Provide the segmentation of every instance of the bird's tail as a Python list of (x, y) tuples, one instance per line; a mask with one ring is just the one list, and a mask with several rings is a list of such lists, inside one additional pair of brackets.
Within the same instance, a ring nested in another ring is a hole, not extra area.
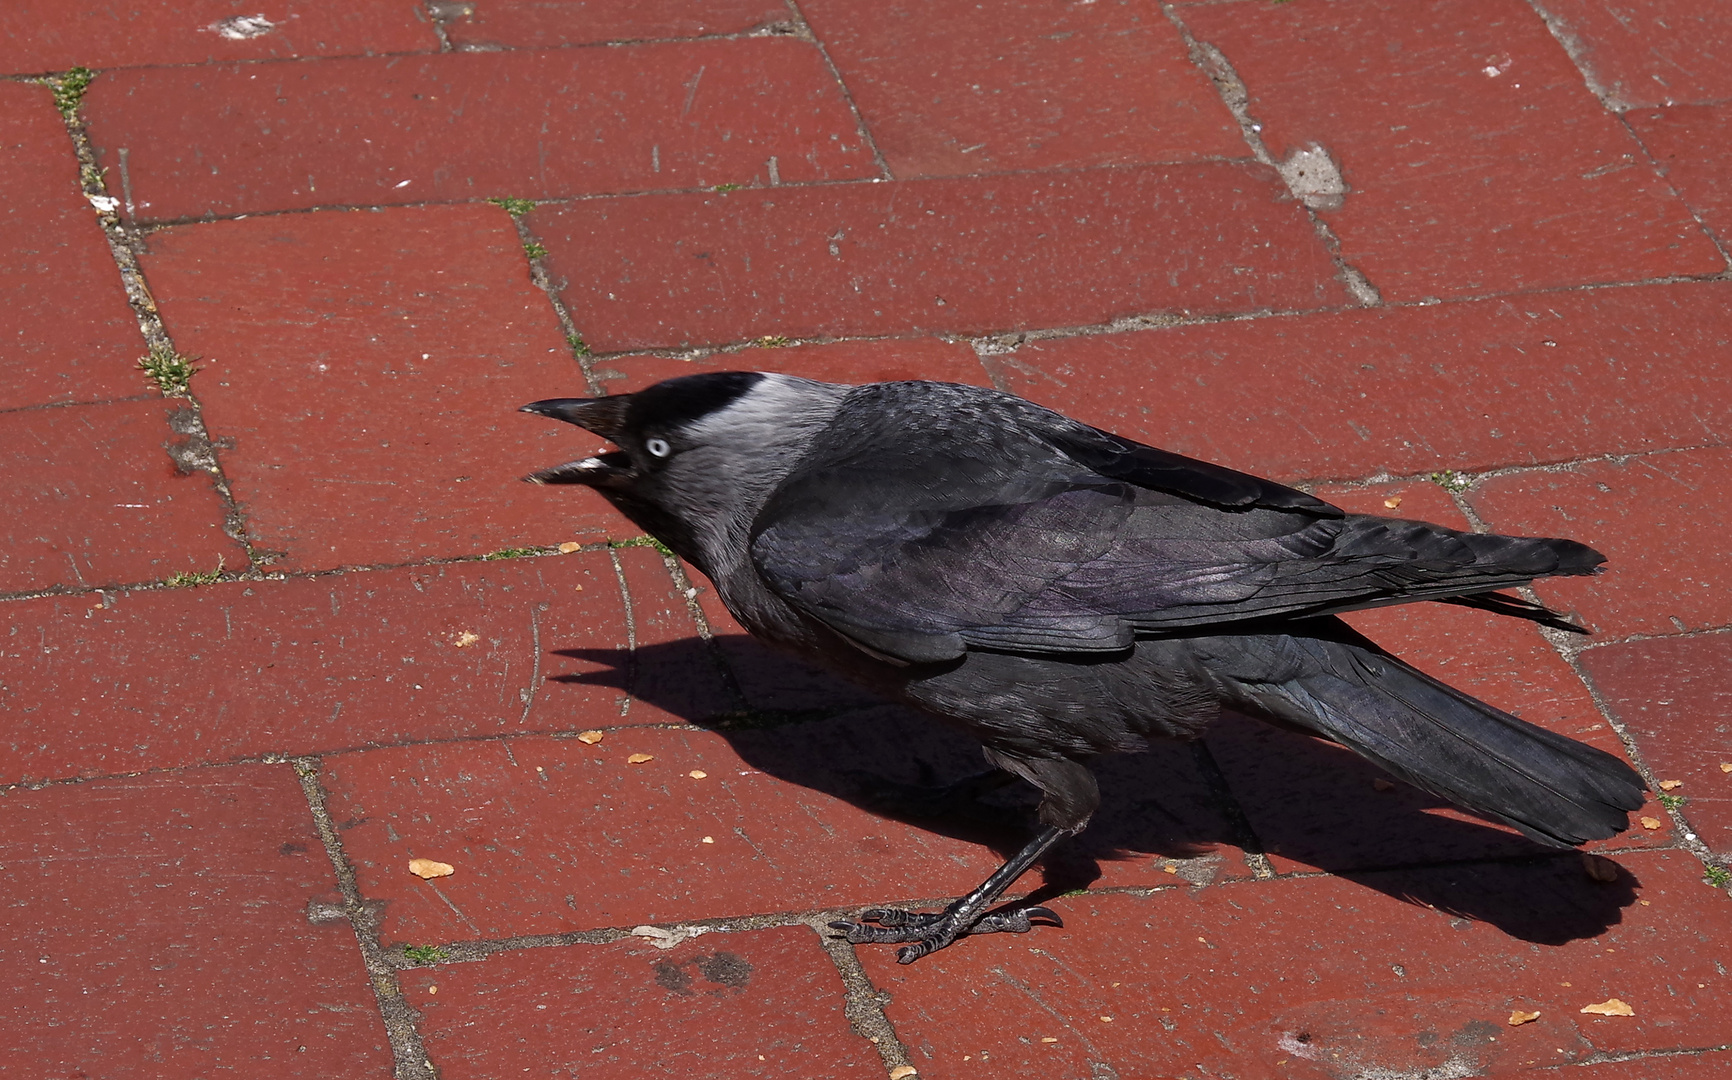
[(1519, 719), (1425, 675), (1388, 654), (1334, 618), (1290, 624), (1295, 633), (1214, 639), (1210, 669), (1227, 684), (1230, 703), (1340, 742), (1406, 782), (1517, 829), (1534, 840), (1553, 846), (1572, 846), (1613, 835), (1629, 827), (1628, 812), (1643, 806), (1644, 781), (1618, 757)]

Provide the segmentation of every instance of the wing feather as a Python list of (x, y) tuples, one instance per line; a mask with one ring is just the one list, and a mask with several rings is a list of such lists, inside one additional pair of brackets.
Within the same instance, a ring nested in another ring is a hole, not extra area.
[[(1125, 649), (1137, 635), (1266, 618), (1320, 615), (1405, 600), (1481, 593), (1559, 571), (1560, 542), (1468, 534), (1421, 523), (1350, 515), (1305, 493), (1110, 436), (1004, 395), (968, 388), (906, 383), (860, 387), (851, 393), (877, 397), (848, 406), (761, 512), (750, 537), (750, 557), (773, 591), (873, 654), (911, 663), (951, 660), (970, 648), (1036, 653), (1098, 653)], [(951, 392), (935, 405), (927, 389)], [(911, 418), (905, 426), (883, 421), (898, 415)]]

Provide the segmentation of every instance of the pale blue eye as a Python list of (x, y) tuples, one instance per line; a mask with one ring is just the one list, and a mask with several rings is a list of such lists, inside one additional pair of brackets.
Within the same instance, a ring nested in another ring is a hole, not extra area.
[(653, 457), (664, 458), (670, 454), (670, 445), (662, 438), (651, 438), (645, 442), (645, 448)]

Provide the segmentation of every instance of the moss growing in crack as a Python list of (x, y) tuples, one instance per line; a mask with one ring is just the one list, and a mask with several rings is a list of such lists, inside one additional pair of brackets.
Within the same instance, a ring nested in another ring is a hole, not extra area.
[(651, 547), (665, 556), (673, 556), (673, 551), (659, 540), (651, 536), (645, 535), (621, 540), (612, 540), (608, 542), (610, 548), (617, 549), (636, 547)]
[(520, 217), (534, 209), (535, 204), (532, 200), (503, 197), (496, 197), (487, 199), (488, 203), (498, 206), (503, 209), (514, 218)]
[(523, 248), (527, 257), (531, 259), (536, 259), (544, 257), (548, 254), (548, 249), (543, 245), (538, 242), (531, 242), (524, 243)]
[(792, 343), (792, 339), (786, 336), (776, 335), (766, 335), (752, 341), (751, 346), (761, 348), (779, 348), (788, 346)]
[(1657, 800), (1669, 811), (1677, 811), (1685, 804), (1686, 798), (1682, 796), (1661, 793), (1657, 796)]
[(591, 349), (580, 335), (574, 334), (567, 334), (566, 339), (574, 358), (581, 360), (591, 355)]
[(215, 570), (202, 572), (196, 571), (175, 573), (163, 581), (166, 586), (172, 588), (187, 588), (214, 583), (221, 580), (224, 570), (221, 561)]
[(503, 560), (537, 555), (543, 553), (542, 549), (530, 547), (521, 547), (519, 548), (508, 548), (480, 556), (483, 561)]
[(1453, 494), (1463, 492), (1473, 485), (1473, 478), (1461, 472), (1447, 470), (1430, 474), (1429, 480)]
[(1711, 865), (1705, 869), (1703, 881), (1716, 888), (1725, 889), (1732, 885), (1732, 871), (1723, 866)]
[(426, 965), (435, 964), (443, 960), (449, 959), (449, 954), (440, 947), (431, 945), (419, 946), (412, 945), (405, 947), (403, 951), (406, 959), (418, 965)]
[(56, 107), (67, 120), (74, 119), (87, 89), (96, 76), (94, 72), (84, 67), (73, 67), (60, 76), (49, 80)]
[(724, 183), (713, 186), (712, 190), (717, 193), (726, 194), (741, 189), (744, 185), (737, 183)]
[(139, 360), (137, 367), (156, 385), (164, 396), (171, 397), (187, 396), (190, 380), (195, 371), (191, 364), (193, 359), (182, 356), (169, 347), (161, 346), (152, 346), (148, 354)]

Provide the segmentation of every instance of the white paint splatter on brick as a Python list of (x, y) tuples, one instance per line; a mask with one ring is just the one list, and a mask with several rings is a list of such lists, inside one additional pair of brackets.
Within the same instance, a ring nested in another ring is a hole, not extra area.
[(211, 24), (207, 29), (216, 33), (228, 40), (246, 40), (259, 37), (269, 33), (276, 28), (275, 24), (262, 14), (235, 16)]

